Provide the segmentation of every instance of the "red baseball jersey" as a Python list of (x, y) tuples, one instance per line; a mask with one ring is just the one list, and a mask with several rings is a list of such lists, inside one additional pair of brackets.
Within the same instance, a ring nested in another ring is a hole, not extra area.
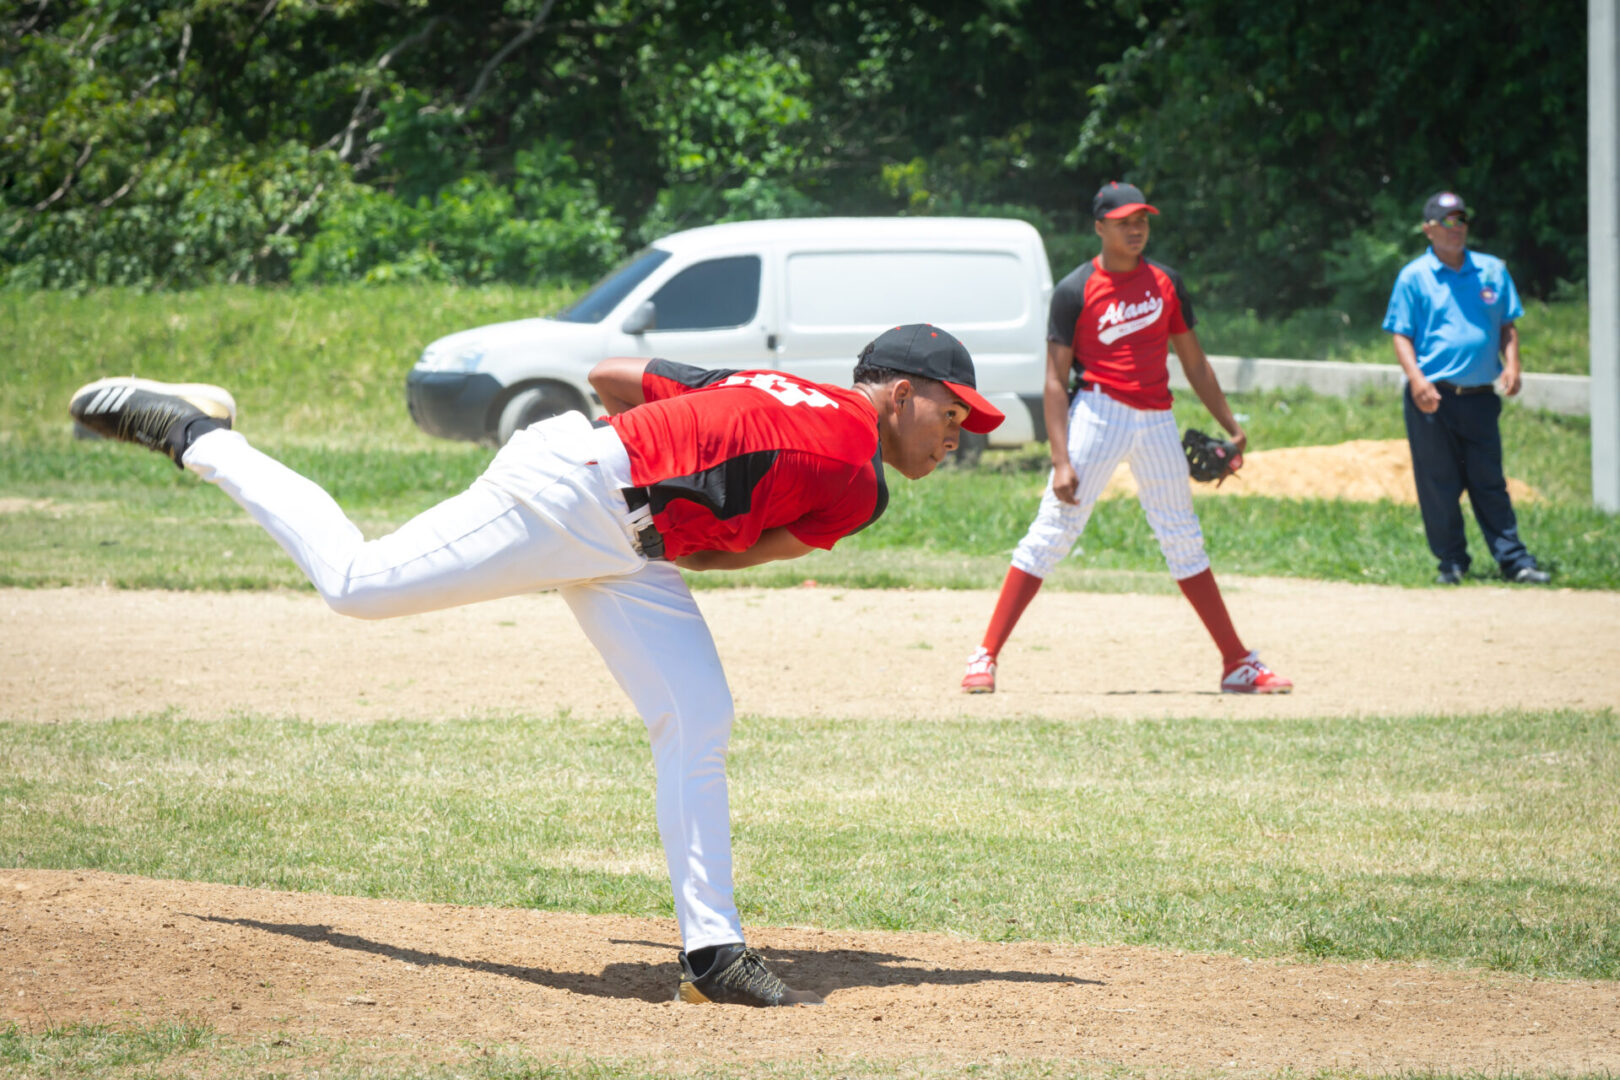
[(1063, 278), (1055, 287), (1049, 311), (1048, 341), (1072, 347), (1084, 379), (1117, 400), (1138, 409), (1162, 410), (1171, 408), (1167, 361), (1169, 335), (1183, 333), (1196, 325), (1191, 302), (1177, 272), (1144, 258), (1134, 271), (1118, 274), (1104, 270), (1096, 257)]
[(668, 559), (701, 550), (743, 551), (752, 546), (766, 529), (784, 527), (805, 544), (824, 549), (878, 519), (889, 501), (878, 442), (876, 410), (864, 393), (803, 380), (780, 372), (704, 369), (665, 360), (652, 360), (641, 378), (646, 403), (609, 418), (626, 448), (635, 485), (647, 487), (654, 522), (663, 537)]

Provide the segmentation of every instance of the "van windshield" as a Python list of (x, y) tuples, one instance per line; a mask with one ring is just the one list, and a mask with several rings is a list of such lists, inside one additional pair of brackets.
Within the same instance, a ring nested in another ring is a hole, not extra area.
[(669, 252), (656, 248), (649, 248), (641, 251), (604, 278), (575, 303), (554, 316), (558, 320), (579, 323), (599, 323), (639, 284), (671, 256)]

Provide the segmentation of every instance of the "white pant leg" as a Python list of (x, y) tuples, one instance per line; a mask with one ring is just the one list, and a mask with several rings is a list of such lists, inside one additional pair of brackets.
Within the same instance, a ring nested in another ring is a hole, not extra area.
[(1137, 485), (1139, 501), (1156, 536), (1171, 576), (1178, 581), (1194, 576), (1209, 568), (1210, 564), (1204, 544), (1200, 523), (1193, 506), (1189, 482), (1189, 469), (1174, 416), (1169, 410), (1138, 411), (1137, 433), (1128, 460)]
[(1079, 392), (1070, 406), (1068, 436), (1069, 458), (1078, 476), (1077, 505), (1066, 504), (1055, 496), (1050, 475), (1036, 518), (1013, 555), (1013, 567), (1044, 580), (1068, 554), (1087, 523), (1092, 510), (1118, 464), (1131, 449), (1133, 411), (1097, 390)]
[(646, 563), (631, 544), (623, 501), (603, 479), (590, 457), (600, 446), (585, 418), (571, 414), (520, 431), (470, 489), (425, 511), (388, 536), (367, 542), (324, 489), (252, 447), (235, 431), (214, 431), (197, 439), (184, 457), (185, 466), (222, 488), (251, 514), (294, 559), (326, 602), (337, 612), (361, 618), (380, 618), (440, 609), (605, 576), (632, 573)]
[(367, 543), (325, 490), (253, 448), (237, 432), (215, 431), (198, 439), (184, 457), (186, 466), (227, 491), (289, 552), (334, 610), (370, 618), (429, 610), (556, 586), (649, 730), (657, 776), (657, 815), (684, 942), (689, 950), (744, 940), (733, 897), (729, 806), (724, 764), (733, 715), (732, 700), (711, 634), (678, 570), (667, 562), (649, 563), (632, 548), (627, 510), (612, 477), (629, 474), (627, 459), (605, 469), (596, 463), (605, 453), (624, 453), (611, 434), (596, 438), (588, 423), (574, 413), (520, 431), (468, 491), (435, 506), (387, 537)]
[(725, 763), (733, 716), (732, 699), (712, 636), (684, 580), (672, 564), (655, 561), (633, 575), (564, 588), (560, 593), (640, 714), (649, 733), (657, 776), (657, 820), (671, 880), (682, 939), (687, 951), (744, 940), (733, 894), (730, 819)]

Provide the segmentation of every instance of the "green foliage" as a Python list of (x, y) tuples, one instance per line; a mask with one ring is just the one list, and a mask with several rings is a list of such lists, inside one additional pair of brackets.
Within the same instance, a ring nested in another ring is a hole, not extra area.
[(1360, 8), (1298, 0), (1182, 0), (1155, 21), (1144, 41), (1107, 66), (1072, 159), (1080, 167), (1108, 153), (1126, 161), (1167, 215), (1162, 251), (1185, 264), (1212, 299), (1273, 314), (1323, 302), (1348, 287), (1349, 300), (1376, 294), (1372, 265), (1360, 284), (1349, 262), (1365, 257), (1387, 269), (1396, 243), (1412, 258), (1423, 249), (1407, 235), (1427, 195), (1444, 187), (1459, 190), (1481, 210), (1475, 242), (1504, 257), (1533, 295), (1548, 290), (1558, 276), (1573, 277), (1585, 259), (1581, 201), (1548, 197), (1548, 193), (1581, 191), (1584, 183), (1582, 84), (1572, 65), (1547, 59), (1584, 53), (1584, 12), (1577, 6), (1546, 9), (1528, 20), (1520, 6), (1503, 0), (1467, 5), (1435, 25), (1431, 6), (1415, 2), (1383, 6), (1372, 24)]
[(330, 212), (301, 254), (292, 276), (297, 282), (420, 281), (472, 284), (507, 282), (522, 284), (577, 280), (597, 274), (619, 251), (619, 229), (598, 199), (594, 183), (579, 176), (578, 167), (564, 145), (548, 141), (515, 155), (509, 186), (501, 186), (487, 175), (474, 173), (452, 181), (444, 189), (411, 204), (396, 196), (373, 190), (360, 191)]
[[(1554, 5), (1528, 19), (1513, 0), (1481, 0), (1438, 27), (1415, 0), (1367, 20), (1359, 10), (1292, 0), (1144, 0), (1054, 7), (994, 0), (934, 5), (735, 0), (473, 0), (450, 4), (253, 4), (212, 0), (58, 0), (0, 6), (0, 280), (13, 287), (175, 286), (212, 282), (360, 277), (532, 281), (535, 274), (591, 275), (623, 255), (622, 246), (714, 220), (799, 214), (1002, 214), (1040, 222), (1059, 273), (1092, 250), (1088, 195), (1105, 178), (1136, 179), (1165, 210), (1153, 252), (1180, 266), (1205, 304), (1273, 313), (1331, 305), (1363, 321), (1400, 257), (1421, 251), (1409, 228), (1426, 193), (1454, 185), (1481, 208), (1476, 242), (1507, 259), (1527, 296), (1581, 280), (1584, 134), (1581, 65), (1546, 61), (1583, 52), (1580, 6)], [(576, 220), (524, 189), (525, 176), (580, 195)]]
[(91, 207), (80, 207), (27, 219), (14, 217), (14, 264), (0, 269), (0, 284), (13, 289), (118, 285), (163, 286), (284, 280), (301, 236), (323, 207), (336, 203), (351, 189), (346, 168), (328, 152), (312, 152), (291, 142), (262, 152), (254, 149), (200, 170), (188, 171), (185, 162), (153, 161), (145, 176), (175, 197)]
[(1401, 270), (1426, 243), (1410, 209), (1388, 193), (1380, 193), (1373, 201), (1370, 222), (1336, 238), (1323, 254), (1323, 285), (1332, 291), (1331, 302), (1333, 309), (1343, 314), (1347, 326), (1381, 328), (1395, 280)]

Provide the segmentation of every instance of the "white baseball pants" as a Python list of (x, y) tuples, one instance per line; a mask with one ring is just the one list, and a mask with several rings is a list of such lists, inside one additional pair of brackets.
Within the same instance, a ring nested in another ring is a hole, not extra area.
[(184, 456), (184, 466), (226, 491), (286, 549), (333, 611), (367, 620), (410, 614), (556, 587), (644, 721), (651, 741), (657, 779), (656, 812), (686, 950), (744, 941), (733, 894), (726, 756), (733, 715), (732, 699), (710, 631), (678, 570), (670, 562), (648, 562), (633, 546), (634, 531), (646, 517), (629, 512), (620, 489), (629, 484), (630, 463), (616, 434), (574, 412), (519, 431), (468, 490), (429, 509), (387, 536), (368, 542), (324, 489), (253, 448), (234, 431), (214, 431), (198, 438)]
[(1116, 401), (1097, 388), (1077, 392), (1069, 410), (1068, 453), (1078, 477), (1077, 505), (1068, 504), (1055, 497), (1050, 476), (1035, 520), (1014, 553), (1012, 566), (1043, 580), (1070, 551), (1080, 536), (1098, 499), (1121, 460), (1128, 462), (1138, 487), (1138, 498), (1158, 541), (1170, 573), (1178, 581), (1195, 576), (1210, 566), (1189, 486), (1189, 469), (1171, 410), (1140, 410)]

